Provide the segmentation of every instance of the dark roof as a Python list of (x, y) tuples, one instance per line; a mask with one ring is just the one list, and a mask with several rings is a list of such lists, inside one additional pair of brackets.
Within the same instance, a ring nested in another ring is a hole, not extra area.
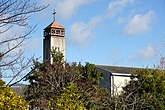
[(132, 72), (136, 72), (138, 70), (143, 69), (145, 68), (138, 68), (130, 67), (116, 66), (112, 66), (100, 65), (96, 65), (96, 68), (100, 69), (113, 73), (123, 73), (128, 74)]

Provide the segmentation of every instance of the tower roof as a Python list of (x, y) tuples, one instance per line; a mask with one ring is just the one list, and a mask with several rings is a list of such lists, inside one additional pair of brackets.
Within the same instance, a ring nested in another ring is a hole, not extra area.
[(64, 29), (64, 27), (57, 23), (55, 19), (56, 15), (55, 17), (56, 13), (56, 12), (55, 9), (53, 14), (54, 16), (54, 21), (45, 28), (46, 29), (53, 28)]
[(48, 25), (45, 29), (52, 28), (58, 28), (63, 29), (65, 28), (56, 22), (54, 20), (52, 23)]

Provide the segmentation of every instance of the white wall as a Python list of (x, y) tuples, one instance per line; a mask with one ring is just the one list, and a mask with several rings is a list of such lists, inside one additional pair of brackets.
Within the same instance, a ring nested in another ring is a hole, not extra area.
[[(111, 88), (112, 88), (111, 91), (112, 89), (111, 93), (114, 95), (117, 95), (121, 93), (122, 91), (122, 87), (123, 87), (130, 81), (130, 77), (125, 77), (127, 76), (131, 76), (131, 74), (119, 73), (111, 73), (115, 76), (113, 76), (111, 78), (111, 85), (112, 83)], [(125, 75), (123, 76), (116, 76), (114, 75)]]
[(65, 43), (65, 37), (59, 37), (53, 36), (55, 37), (51, 37), (51, 50), (54, 46), (54, 48), (57, 47), (58, 48), (59, 47), (61, 53), (63, 53), (64, 57), (64, 61), (66, 57), (65, 54), (66, 54), (65, 50), (66, 52)]
[[(99, 85), (102, 87), (108, 88), (106, 89), (110, 92), (111, 92), (112, 95), (117, 95), (121, 93), (122, 91), (122, 87), (124, 87), (130, 80), (130, 78), (131, 74), (122, 73), (109, 73), (111, 72), (107, 73), (104, 75), (104, 79), (102, 80), (101, 81)], [(119, 76), (114, 76), (117, 75)], [(110, 75), (112, 74), (112, 76)]]

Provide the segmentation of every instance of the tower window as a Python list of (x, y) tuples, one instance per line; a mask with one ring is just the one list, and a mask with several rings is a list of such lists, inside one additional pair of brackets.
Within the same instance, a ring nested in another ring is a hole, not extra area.
[(52, 29), (51, 32), (53, 34), (55, 34), (56, 30), (54, 29)]
[(56, 30), (56, 34), (60, 34), (60, 30)]
[(63, 30), (61, 30), (61, 35), (64, 35), (65, 33), (65, 31)]

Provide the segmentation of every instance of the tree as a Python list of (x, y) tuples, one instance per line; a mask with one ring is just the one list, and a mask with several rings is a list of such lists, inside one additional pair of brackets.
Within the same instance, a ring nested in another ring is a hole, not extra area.
[(155, 70), (141, 69), (143, 70), (139, 70), (135, 73), (137, 76), (137, 77), (132, 79), (124, 88), (123, 86), (123, 93), (118, 97), (116, 97), (112, 100), (114, 101), (113, 108), (121, 110), (133, 109), (136, 110), (147, 110), (145, 109), (154, 110), (164, 110), (165, 108), (165, 71), (159, 70)]
[[(79, 89), (75, 83), (69, 82), (71, 83), (68, 83), (66, 87), (61, 88), (61, 90), (59, 90), (59, 92), (56, 97), (56, 100), (53, 100), (53, 99), (49, 101), (49, 108), (55, 108), (59, 110), (86, 110), (84, 102), (85, 102), (84, 98), (83, 98), (82, 94), (81, 94)], [(57, 102), (54, 102), (55, 101)], [(56, 105), (53, 105), (54, 104)]]
[[(37, 26), (31, 26), (28, 21), (29, 18), (32, 13), (38, 12), (46, 8), (49, 5), (42, 6), (38, 6), (37, 2), (34, 2), (30, 0), (1, 0), (0, 3), (0, 36), (1, 34), (0, 41), (0, 48), (1, 46), (0, 54), (0, 71), (3, 77), (8, 76), (6, 75), (11, 74), (13, 78), (9, 83), (20, 74), (29, 67), (33, 58), (31, 58), (27, 60), (23, 57), (23, 51), (19, 50), (21, 46), (23, 46), (24, 41), (25, 41), (34, 30), (34, 28)], [(26, 27), (27, 30), (23, 31), (25, 32), (20, 32), (20, 30), (17, 34), (11, 33), (10, 35), (9, 31), (14, 28), (18, 28), (19, 27)], [(8, 36), (6, 36), (2, 37), (2, 35), (8, 33)]]
[[(30, 84), (25, 94), (26, 94), (26, 99), (32, 106), (32, 108), (37, 106), (40, 107), (47, 107), (48, 102), (51, 98), (56, 96), (57, 91), (61, 88), (67, 85), (68, 82), (74, 82), (74, 80), (78, 79), (82, 76), (81, 75), (77, 73), (79, 72), (77, 67), (73, 64), (70, 66), (69, 64), (62, 60), (63, 58), (62, 54), (61, 54), (55, 50), (51, 51), (53, 59), (54, 59), (52, 64), (48, 61), (44, 63), (41, 63), (37, 61), (34, 61), (34, 66), (32, 69), (32, 70), (31, 74), (28, 75), (26, 79), (28, 80)], [(41, 99), (43, 103), (37, 103), (41, 101)]]
[(28, 106), (28, 102), (27, 104), (26, 101), (22, 98), (21, 97), (14, 94), (12, 90), (8, 87), (4, 87), (4, 83), (1, 79), (0, 82), (0, 110), (27, 110)]
[[(32, 107), (48, 107), (48, 106), (51, 101), (51, 105), (53, 105), (53, 107), (65, 108), (66, 103), (74, 107), (72, 102), (76, 101), (74, 100), (79, 100), (80, 102), (81, 103), (77, 102), (77, 104), (80, 104), (82, 108), (90, 109), (99, 108), (103, 107), (103, 103), (101, 103), (108, 96), (108, 94), (105, 90), (101, 89), (98, 85), (99, 81), (103, 75), (103, 73), (95, 69), (93, 64), (86, 63), (85, 67), (79, 63), (79, 64), (75, 63), (69, 64), (64, 61), (63, 58), (60, 53), (55, 50), (54, 49), (51, 53), (53, 60), (53, 62), (48, 61), (43, 63), (40, 63), (37, 61), (34, 62), (34, 66), (31, 73), (27, 78), (30, 84), (25, 94), (26, 94), (26, 99), (30, 104)], [(69, 95), (72, 90), (75, 96), (81, 96), (81, 98), (75, 99), (77, 98), (71, 96)], [(63, 104), (61, 103), (65, 104), (62, 106), (58, 106), (58, 104)], [(68, 99), (69, 97), (71, 98), (72, 97), (72, 99)], [(65, 98), (67, 99), (62, 99)]]

